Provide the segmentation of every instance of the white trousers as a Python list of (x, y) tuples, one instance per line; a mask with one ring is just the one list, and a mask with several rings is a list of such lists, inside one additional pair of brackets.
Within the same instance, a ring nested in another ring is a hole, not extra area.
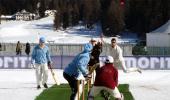
[(121, 98), (121, 95), (117, 87), (116, 87), (113, 89), (108, 88), (103, 86), (93, 86), (90, 91), (89, 97), (90, 96), (91, 97), (95, 97), (96, 95), (100, 93), (101, 90), (105, 90), (109, 92), (113, 97), (117, 98)]
[(123, 60), (121, 61), (114, 62), (114, 66), (116, 67), (120, 67), (118, 66), (122, 67), (122, 68), (125, 73), (136, 72), (140, 69), (136, 67), (127, 68), (125, 64), (124, 60)]
[(36, 77), (37, 85), (41, 85), (41, 83), (42, 81), (42, 84), (47, 83), (48, 77), (48, 68), (47, 63), (43, 64), (35, 64), (36, 72)]

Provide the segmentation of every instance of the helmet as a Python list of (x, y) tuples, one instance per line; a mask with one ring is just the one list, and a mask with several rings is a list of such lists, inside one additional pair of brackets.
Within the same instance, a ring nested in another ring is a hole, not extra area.
[(45, 43), (45, 38), (44, 37), (40, 37), (39, 41), (42, 43)]
[(88, 43), (84, 45), (84, 51), (86, 52), (90, 52), (93, 48), (92, 44), (90, 43)]
[(106, 63), (113, 63), (114, 61), (113, 57), (111, 56), (106, 56), (105, 64)]

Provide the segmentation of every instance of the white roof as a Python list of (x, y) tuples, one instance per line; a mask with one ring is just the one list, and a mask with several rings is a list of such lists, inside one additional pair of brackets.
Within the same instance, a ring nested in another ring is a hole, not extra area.
[(0, 17), (3, 18), (12, 18), (12, 15), (1, 15)]
[(149, 33), (159, 33), (157, 34), (161, 33), (165, 33), (168, 34), (169, 33), (170, 35), (170, 20), (168, 20), (167, 23), (166, 23), (157, 29)]

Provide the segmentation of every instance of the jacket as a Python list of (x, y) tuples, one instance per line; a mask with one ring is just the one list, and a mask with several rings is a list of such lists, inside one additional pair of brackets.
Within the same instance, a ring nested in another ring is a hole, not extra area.
[(69, 65), (68, 63), (68, 65), (64, 70), (65, 73), (71, 76), (76, 77), (77, 77), (81, 74), (83, 74), (85, 77), (88, 73), (88, 70), (87, 69), (88, 63), (90, 59), (90, 51), (92, 50), (93, 46), (92, 45), (88, 43), (89, 44), (85, 44), (84, 47), (84, 51), (77, 55)]
[(32, 54), (32, 64), (35, 60), (35, 63), (40, 64), (44, 64), (50, 62), (51, 62), (50, 53), (49, 54), (49, 49), (46, 45), (44, 48), (40, 48), (40, 46), (38, 45), (34, 47)]
[(114, 64), (105, 64), (103, 67), (99, 68), (96, 69), (96, 76), (94, 86), (105, 86), (105, 87), (113, 89), (118, 86), (118, 70), (112, 65)]

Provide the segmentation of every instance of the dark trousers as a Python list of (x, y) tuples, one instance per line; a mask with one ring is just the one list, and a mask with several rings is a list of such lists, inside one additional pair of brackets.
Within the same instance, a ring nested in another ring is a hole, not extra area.
[(63, 75), (64, 77), (68, 82), (71, 88), (72, 94), (71, 92), (70, 100), (74, 100), (76, 96), (77, 90), (78, 92), (77, 81), (74, 76), (71, 76), (64, 72)]
[(16, 54), (16, 55), (20, 55), (21, 57), (22, 52), (21, 51), (17, 51)]

